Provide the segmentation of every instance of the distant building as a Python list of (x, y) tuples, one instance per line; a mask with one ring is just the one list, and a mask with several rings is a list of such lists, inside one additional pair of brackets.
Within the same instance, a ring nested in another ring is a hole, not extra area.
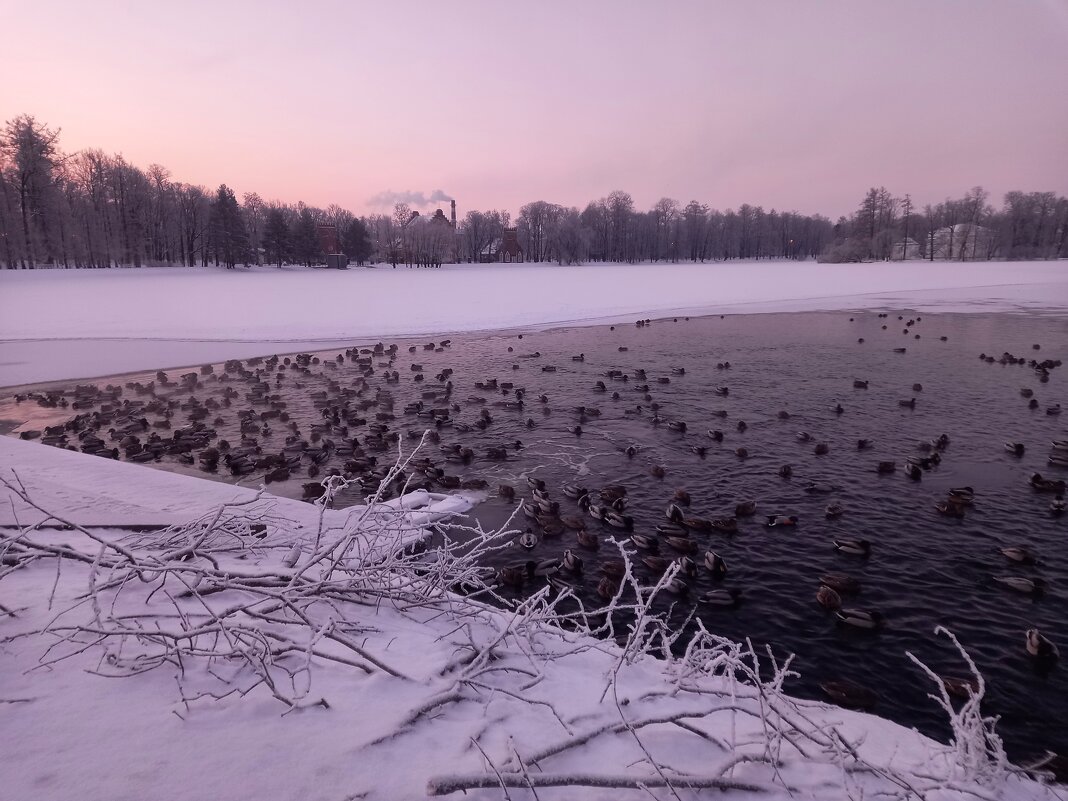
[(893, 244), (891, 260), (913, 260), (921, 258), (921, 250), (920, 245), (914, 238), (908, 237)]
[(503, 237), (494, 239), (491, 243), (482, 249), (479, 260), (483, 263), (520, 263), (524, 261), (522, 249), (518, 242), (517, 228), (504, 228)]
[(339, 252), (339, 242), (337, 229), (336, 225), (321, 223), (316, 226), (322, 252), (325, 254), (334, 254)]
[(985, 259), (990, 258), (995, 236), (991, 229), (971, 223), (961, 223), (936, 230), (933, 235), (934, 259), (951, 260), (962, 260)]

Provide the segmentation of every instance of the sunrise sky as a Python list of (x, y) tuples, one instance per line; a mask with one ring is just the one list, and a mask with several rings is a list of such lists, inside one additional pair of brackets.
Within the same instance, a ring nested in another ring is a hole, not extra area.
[(666, 196), (724, 209), (744, 202), (835, 217), (854, 210), (867, 186), (880, 185), (924, 203), (962, 194), (979, 183), (998, 201), (1007, 189), (1068, 191), (1068, 0), (782, 0), (663, 2), (460, 0), (449, 2), (61, 2), (5, 3), (0, 117), (29, 113), (61, 130), (65, 150), (99, 147), (143, 167), (160, 162), (180, 180), (321, 206), (334, 202), (360, 213), (388, 210), (388, 192), (444, 192), (456, 198), (461, 216), (469, 208), (517, 208), (537, 198), (578, 207), (617, 188), (629, 191), (641, 209)]

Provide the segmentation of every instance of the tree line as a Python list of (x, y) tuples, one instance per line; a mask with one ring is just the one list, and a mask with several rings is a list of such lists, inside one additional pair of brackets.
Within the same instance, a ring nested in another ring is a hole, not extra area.
[(451, 261), (477, 262), (493, 259), (507, 228), (514, 228), (526, 261), (571, 264), (590, 261), (622, 262), (699, 261), (738, 259), (811, 259), (850, 261), (904, 258), (1055, 258), (1068, 256), (1068, 201), (1052, 192), (1009, 192), (1000, 211), (991, 207), (987, 193), (978, 186), (961, 199), (916, 208), (908, 194), (898, 199), (883, 187), (870, 189), (856, 212), (833, 223), (827, 217), (746, 205), (720, 212), (695, 199), (685, 204), (665, 197), (643, 212), (626, 192), (616, 191), (579, 209), (540, 200), (523, 205), (515, 219), (505, 210), (469, 211), (454, 225), (442, 215), (426, 216), (399, 202), (390, 213), (359, 216), (333, 203), (326, 209), (264, 200), (253, 191), (239, 198), (224, 184), (214, 191), (175, 180), (164, 166), (153, 164), (145, 170), (95, 148), (70, 154), (59, 149), (59, 132), (25, 114), (8, 121), (0, 135), (0, 264), (8, 268), (56, 267), (81, 268), (158, 265), (318, 264), (325, 258), (317, 226), (327, 223), (336, 227), (340, 250), (355, 262), (430, 267)]

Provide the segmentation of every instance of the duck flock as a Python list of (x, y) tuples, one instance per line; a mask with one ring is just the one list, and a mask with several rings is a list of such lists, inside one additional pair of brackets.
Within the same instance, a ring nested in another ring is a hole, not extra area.
[[(909, 524), (921, 529), (940, 520), (964, 526), (983, 515), (984, 489), (978, 483), (946, 484), (961, 436), (972, 445), (976, 438), (965, 415), (939, 417), (957, 426), (910, 439), (887, 437), (919, 420), (947, 368), (928, 354), (924, 381), (886, 380), (919, 347), (947, 347), (947, 334), (920, 340), (923, 318), (867, 315), (866, 336), (848, 339), (850, 376), (833, 376), (823, 360), (785, 351), (771, 356), (748, 340), (702, 342), (715, 318), (680, 318), (567, 332), (502, 335), (456, 344), (451, 339), (229, 361), (185, 372), (163, 371), (125, 381), (25, 392), (0, 403), (0, 417), (18, 417), (21, 404), (33, 404), (40, 429), (20, 428), (18, 436), (85, 453), (256, 484), (311, 501), (323, 495), (322, 478), (341, 474), (370, 493), (378, 489), (400, 445), (431, 441), (383, 493), (415, 489), (483, 489), (493, 498), (484, 506), (515, 514), (519, 523), (513, 547), (492, 568), (500, 590), (524, 595), (548, 586), (607, 601), (625, 592), (619, 542), (642, 579), (654, 584), (672, 567), (677, 569), (664, 588), (679, 607), (719, 620), (760, 593), (757, 536), (822, 539), (826, 566), (812, 574), (807, 595), (813, 618), (826, 615), (835, 628), (869, 638), (895, 626), (894, 614), (860, 599), (887, 546), (867, 533), (868, 520), (882, 528), (901, 509), (871, 509), (864, 493), (909, 492), (908, 486), (938, 485), (938, 497), (908, 506)], [(1031, 469), (1012, 492), (1029, 510), (1055, 521), (1064, 515), (1068, 438), (1056, 425), (1062, 408), (1049, 390), (1060, 359), (1025, 359), (1006, 352), (999, 357), (980, 355), (981, 366), (1018, 369), (1019, 410), (1054, 436), (983, 443), (982, 460), (1034, 464), (1035, 448), (1049, 448), (1041, 471)], [(982, 592), (1002, 591), (1040, 601), (1060, 596), (1041, 572), (1046, 557), (1027, 540), (1002, 536), (984, 546)], [(1058, 632), (1028, 626), (1017, 631), (1018, 652), (1046, 670), (1058, 662)], [(851, 678), (828, 676), (819, 686), (835, 703), (868, 709), (881, 697), (878, 690)], [(973, 680), (946, 673), (946, 692), (965, 699), (974, 689)], [(818, 397), (796, 390), (822, 369), (819, 388), (838, 387)], [(912, 342), (907, 348), (887, 340), (898, 330)], [(690, 322), (704, 327), (697, 334), (681, 333)]]

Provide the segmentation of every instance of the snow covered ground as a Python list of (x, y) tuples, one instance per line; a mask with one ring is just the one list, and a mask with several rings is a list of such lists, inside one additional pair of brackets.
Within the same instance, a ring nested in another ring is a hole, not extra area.
[(767, 261), (696, 264), (586, 265), (449, 265), (437, 270), (380, 267), (345, 271), (264, 268), (230, 271), (218, 268), (73, 271), (0, 271), (0, 387), (186, 365), (273, 353), (324, 348), (402, 336), (592, 323), (676, 314), (741, 313), (889, 307), (947, 311), (1068, 309), (1068, 262), (927, 263), (923, 262), (834, 265)]
[[(0, 608), (0, 797), (41, 801), (140, 801), (149, 797), (180, 801), (410, 799), (426, 797), (544, 799), (718, 798), (741, 799), (1003, 799), (1007, 801), (1064, 798), (1055, 790), (1009, 772), (983, 754), (977, 715), (963, 715), (957, 730), (972, 737), (947, 747), (881, 718), (791, 698), (781, 691), (765, 656), (760, 688), (747, 681), (741, 648), (708, 636), (680, 658), (656, 659), (660, 638), (652, 621), (623, 645), (551, 625), (556, 612), (543, 598), (506, 612), (444, 594), (448, 562), (433, 552), (381, 565), (387, 550), (365, 547), (397, 512), (325, 511), (320, 525), (319, 508), (214, 483), (0, 437), (0, 478), (15, 485), (14, 465), (25, 493), (0, 486), (7, 527), (17, 515), (24, 529), (0, 529), (4, 539)], [(84, 529), (58, 530), (29, 525), (49, 522), (33, 502)], [(180, 518), (197, 522), (161, 531), (131, 532), (120, 526), (173, 523)]]

